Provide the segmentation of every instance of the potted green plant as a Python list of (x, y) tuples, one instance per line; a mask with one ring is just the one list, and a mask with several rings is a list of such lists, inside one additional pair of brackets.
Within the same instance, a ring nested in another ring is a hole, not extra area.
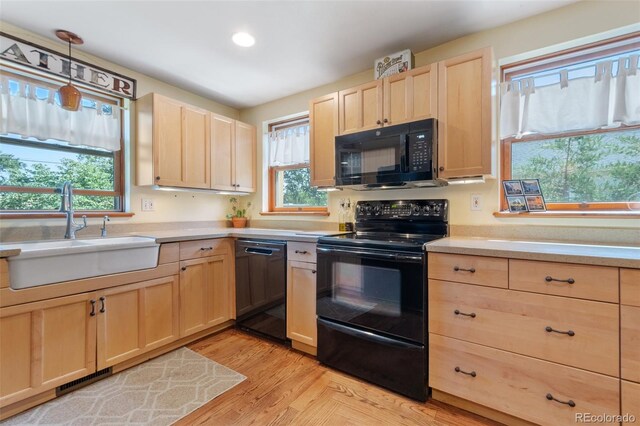
[(237, 197), (232, 197), (228, 200), (231, 204), (232, 213), (227, 214), (226, 218), (231, 220), (234, 228), (242, 228), (246, 227), (247, 221), (247, 217), (248, 211), (251, 206), (251, 202), (250, 201), (246, 203), (246, 207), (242, 208), (239, 201)]

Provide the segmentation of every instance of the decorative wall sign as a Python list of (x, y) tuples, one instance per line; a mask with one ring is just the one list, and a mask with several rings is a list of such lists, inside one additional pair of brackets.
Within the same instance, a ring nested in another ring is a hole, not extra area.
[(408, 49), (403, 51), (397, 52), (375, 60), (374, 65), (374, 78), (379, 79), (387, 77), (391, 75), (401, 73), (413, 69), (414, 63), (414, 56), (411, 51)]
[(66, 55), (44, 47), (39, 46), (6, 33), (0, 31), (0, 59), (4, 60), (60, 77), (69, 78), (70, 74), (73, 81), (94, 88), (99, 91), (115, 94), (121, 97), (135, 100), (136, 88), (136, 80), (130, 78), (82, 61), (74, 59), (70, 62)]

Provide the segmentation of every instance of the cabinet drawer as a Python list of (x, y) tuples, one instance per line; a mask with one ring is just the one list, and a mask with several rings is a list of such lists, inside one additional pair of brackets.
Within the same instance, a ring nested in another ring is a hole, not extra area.
[(513, 289), (578, 298), (618, 303), (618, 268), (548, 262), (517, 260), (511, 259), (509, 263), (509, 287)]
[(229, 239), (222, 238), (220, 239), (209, 239), (180, 242), (180, 260), (202, 258), (214, 255), (230, 253), (230, 245), (231, 243)]
[[(576, 413), (592, 413), (618, 415), (620, 400), (619, 379), (609, 377), (491, 348), (441, 336), (430, 334), (429, 355), (429, 371), (431, 387), (535, 423), (547, 425), (562, 425), (575, 424)], [(573, 401), (574, 406), (548, 399), (550, 397), (564, 402)]]
[(428, 253), (428, 277), (434, 279), (467, 283), (487, 286), (508, 288), (508, 259), (488, 257), (437, 253)]
[(624, 305), (640, 306), (640, 269), (620, 269), (620, 303)]
[[(429, 280), (429, 332), (514, 352), (618, 377), (619, 365), (619, 320), (618, 305), (606, 303), (573, 299), (433, 280)], [(572, 336), (562, 333), (573, 332)]]
[(624, 379), (640, 382), (640, 307), (625, 306), (620, 306), (621, 324), (621, 377)]
[[(636, 420), (640, 418), (640, 384), (621, 380), (621, 397), (622, 401), (621, 408), (622, 408), (621, 413), (624, 417), (626, 414), (629, 419), (632, 415)], [(623, 424), (626, 424), (623, 420)]]
[(291, 261), (300, 261), (305, 262), (316, 263), (316, 245), (312, 243), (288, 242), (287, 245), (287, 259)]

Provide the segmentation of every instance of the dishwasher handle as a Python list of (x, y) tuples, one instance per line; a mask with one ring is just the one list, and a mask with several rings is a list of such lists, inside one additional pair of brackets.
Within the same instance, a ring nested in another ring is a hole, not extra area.
[[(244, 249), (245, 253), (254, 254), (258, 255), (271, 256), (273, 255), (274, 249), (269, 249), (254, 247), (248, 247)], [(275, 249), (275, 251), (280, 251), (276, 249)]]

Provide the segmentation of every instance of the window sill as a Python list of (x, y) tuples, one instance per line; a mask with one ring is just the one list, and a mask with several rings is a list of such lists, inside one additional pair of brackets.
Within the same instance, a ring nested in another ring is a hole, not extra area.
[[(0, 219), (45, 219), (64, 218), (67, 216), (63, 213), (57, 212), (0, 212)], [(104, 212), (75, 212), (74, 218), (80, 218), (85, 215), (89, 218), (103, 217), (106, 215), (112, 218), (134, 217), (134, 212), (110, 212), (106, 211)]]
[(260, 215), (267, 216), (273, 215), (274, 216), (328, 216), (331, 214), (327, 211), (276, 211), (274, 212), (260, 212)]
[(494, 217), (505, 218), (570, 218), (609, 219), (613, 218), (626, 219), (635, 219), (640, 218), (640, 211), (583, 211), (558, 210), (552, 211), (538, 212), (512, 212), (502, 211), (493, 213)]

